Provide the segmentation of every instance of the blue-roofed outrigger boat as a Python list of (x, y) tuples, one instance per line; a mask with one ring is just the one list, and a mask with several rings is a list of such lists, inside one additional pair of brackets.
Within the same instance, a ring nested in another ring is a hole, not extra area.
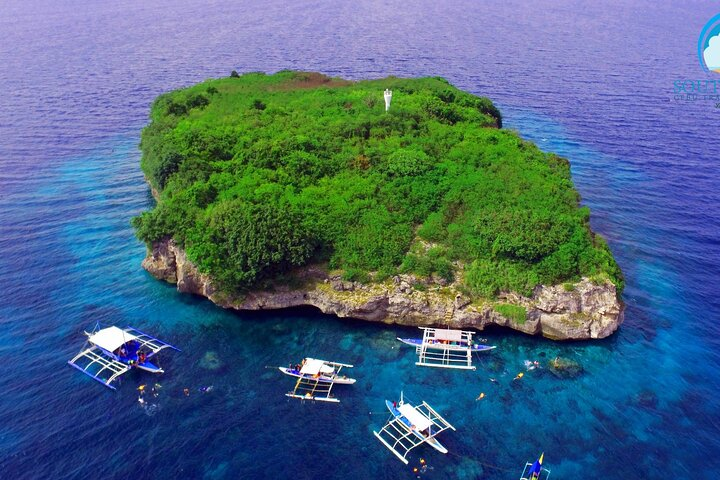
[(544, 456), (544, 452), (536, 461), (532, 463), (526, 463), (522, 474), (519, 480), (547, 480), (551, 473), (549, 469), (542, 467)]
[(111, 383), (133, 368), (139, 369), (152, 373), (164, 373), (163, 369), (150, 360), (161, 350), (169, 348), (180, 352), (180, 349), (132, 327), (121, 328), (114, 326), (103, 328), (90, 333), (84, 332), (88, 337), (86, 347), (72, 359), (68, 361), (68, 364), (101, 383), (107, 387), (116, 389)]

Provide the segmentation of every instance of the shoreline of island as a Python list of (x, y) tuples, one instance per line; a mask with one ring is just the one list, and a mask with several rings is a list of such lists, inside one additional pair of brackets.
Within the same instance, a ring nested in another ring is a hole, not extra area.
[[(530, 335), (541, 336), (554, 340), (586, 340), (606, 338), (615, 332), (624, 320), (624, 304), (618, 298), (615, 285), (608, 281), (597, 284), (586, 277), (575, 283), (550, 286), (538, 285), (530, 298), (511, 292), (504, 292), (495, 300), (472, 301), (450, 286), (444, 286), (425, 281), (425, 290), (417, 289), (419, 278), (413, 275), (397, 275), (381, 283), (362, 283), (343, 280), (339, 273), (331, 273), (321, 265), (310, 265), (294, 271), (299, 288), (293, 288), (288, 285), (274, 285), (272, 289), (249, 291), (243, 294), (230, 294), (217, 287), (209, 276), (200, 272), (183, 251), (171, 238), (155, 243), (141, 264), (156, 279), (176, 285), (178, 292), (192, 294), (206, 298), (222, 308), (243, 311), (271, 310), (305, 306), (312, 306), (327, 314), (368, 321), (409, 326), (438, 326), (482, 330), (491, 325), (507, 328)], [(502, 312), (502, 306), (514, 306), (525, 310), (524, 320)]]

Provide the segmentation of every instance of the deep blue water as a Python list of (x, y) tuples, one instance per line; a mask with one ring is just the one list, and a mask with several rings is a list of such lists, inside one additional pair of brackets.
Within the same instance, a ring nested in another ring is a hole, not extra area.
[[(705, 78), (696, 58), (696, 39), (705, 22), (720, 11), (717, 2), (683, 2), (673, 6), (650, 1), (576, 2), (456, 2), (453, 6), (427, 1), (284, 2), (118, 1), (109, 4), (62, 0), (4, 1), (0, 7), (0, 459), (0, 478), (39, 478), (409, 478), (422, 455), (431, 468), (422, 479), (517, 479), (524, 463), (542, 451), (554, 478), (714, 478), (720, 470), (720, 306), (716, 292), (720, 270), (720, 137), (717, 133), (720, 111), (710, 102), (674, 102), (672, 80)], [(393, 338), (413, 330), (339, 319), (308, 310), (254, 314), (229, 313), (150, 278), (140, 267), (145, 248), (134, 237), (128, 220), (153, 203), (139, 169), (138, 141), (152, 98), (163, 92), (235, 70), (273, 72), (284, 68), (313, 70), (354, 79), (387, 76), (441, 75), (463, 89), (490, 97), (502, 107), (508, 128), (571, 160), (575, 183), (592, 212), (592, 227), (607, 238), (627, 277), (625, 323), (614, 337), (592, 343), (556, 343), (499, 330), (482, 333), (500, 348), (482, 358), (475, 373), (415, 368), (413, 350), (399, 348)], [(98, 322), (134, 325), (182, 347), (183, 353), (164, 355), (160, 394), (150, 407), (138, 404), (136, 386), (154, 379), (132, 373), (113, 393), (64, 364), (82, 346), (82, 331)], [(402, 389), (413, 400), (427, 399), (458, 428), (440, 438), (452, 452), (445, 456), (425, 448), (414, 451), (410, 467), (400, 464), (370, 433), (384, 422), (383, 401)], [(293, 381), (266, 367), (286, 364), (309, 354), (355, 364), (356, 386), (338, 389), (340, 405), (301, 403), (283, 397)], [(521, 381), (512, 381), (527, 359), (545, 362), (559, 354), (579, 361), (586, 371), (576, 379), (556, 379), (546, 369), (527, 372)], [(203, 361), (210, 352), (219, 359), (220, 366)], [(197, 389), (210, 384), (215, 388), (205, 395)]]

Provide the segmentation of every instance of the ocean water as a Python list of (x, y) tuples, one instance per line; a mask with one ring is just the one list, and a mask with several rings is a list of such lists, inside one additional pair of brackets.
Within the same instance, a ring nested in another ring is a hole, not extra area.
[[(119, 1), (106, 4), (65, 0), (4, 0), (0, 6), (0, 475), (7, 479), (142, 478), (222, 479), (415, 478), (412, 468), (427, 460), (423, 479), (517, 479), (525, 462), (543, 452), (553, 478), (714, 478), (720, 470), (720, 305), (716, 288), (720, 274), (719, 111), (712, 102), (675, 102), (672, 80), (704, 78), (696, 57), (696, 39), (705, 22), (720, 12), (718, 3), (629, 1), (476, 2), (386, 1), (325, 2)], [(592, 228), (607, 238), (627, 277), (625, 322), (616, 334), (603, 341), (558, 343), (495, 329), (481, 334), (499, 349), (478, 359), (475, 373), (415, 368), (413, 350), (399, 346), (394, 337), (413, 335), (413, 329), (334, 318), (311, 309), (257, 313), (229, 313), (153, 279), (139, 267), (146, 249), (134, 237), (128, 220), (153, 204), (139, 168), (138, 138), (153, 98), (163, 92), (235, 70), (273, 72), (284, 68), (314, 70), (351, 79), (439, 74), (465, 90), (491, 97), (503, 110), (506, 127), (571, 160), (575, 183), (592, 212)], [(133, 325), (181, 347), (183, 352), (163, 354), (159, 395), (141, 406), (136, 387), (157, 379), (137, 373), (127, 375), (114, 393), (65, 365), (83, 344), (82, 331), (99, 323)], [(409, 467), (399, 462), (371, 434), (385, 422), (384, 401), (402, 391), (412, 400), (428, 400), (458, 429), (440, 436), (451, 452), (446, 456), (422, 447), (411, 452)], [(336, 388), (341, 404), (304, 403), (285, 398), (293, 382), (272, 368), (309, 355), (355, 364), (356, 386)], [(525, 360), (548, 361), (558, 355), (580, 362), (584, 373), (574, 378), (557, 378), (545, 368), (526, 372)]]

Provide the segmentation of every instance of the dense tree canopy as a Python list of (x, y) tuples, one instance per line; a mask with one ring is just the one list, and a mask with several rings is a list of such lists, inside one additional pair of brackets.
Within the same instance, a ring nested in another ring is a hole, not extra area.
[[(261, 286), (296, 266), (321, 261), (353, 278), (379, 281), (399, 271), (456, 280), (473, 296), (491, 297), (506, 289), (528, 293), (539, 283), (559, 283), (585, 275), (611, 279), (622, 289), (622, 276), (605, 242), (589, 230), (589, 210), (578, 207), (579, 197), (572, 185), (568, 161), (541, 151), (512, 132), (500, 129), (502, 116), (489, 100), (463, 92), (439, 78), (405, 79), (392, 78), (354, 83), (313, 73), (285, 72), (269, 75), (254, 73), (206, 82), (160, 96), (152, 106), (151, 121), (142, 134), (142, 169), (159, 195), (157, 207), (133, 220), (139, 238), (149, 243), (171, 236), (182, 245), (195, 263), (227, 289), (238, 291)], [(392, 107), (386, 113), (381, 92), (386, 88), (393, 90)]]

